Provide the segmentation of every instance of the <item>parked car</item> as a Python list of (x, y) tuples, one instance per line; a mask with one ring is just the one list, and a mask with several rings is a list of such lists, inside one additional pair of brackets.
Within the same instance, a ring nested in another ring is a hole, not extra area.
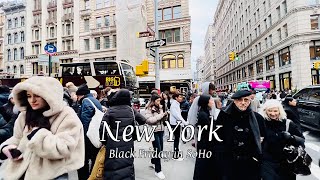
[(314, 86), (309, 86), (302, 89), (293, 96), (298, 101), (297, 105), (300, 116), (301, 125), (308, 128), (308, 129), (320, 131), (320, 85), (312, 85)]

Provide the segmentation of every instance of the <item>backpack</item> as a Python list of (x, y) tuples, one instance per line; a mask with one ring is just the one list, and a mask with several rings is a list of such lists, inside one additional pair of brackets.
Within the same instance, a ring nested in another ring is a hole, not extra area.
[(90, 122), (88, 130), (86, 134), (90, 141), (96, 148), (100, 148), (102, 145), (102, 143), (100, 141), (100, 135), (99, 133), (100, 125), (104, 116), (104, 113), (98, 109), (95, 105), (89, 98), (84, 98), (86, 99), (90, 102), (95, 109), (95, 113)]

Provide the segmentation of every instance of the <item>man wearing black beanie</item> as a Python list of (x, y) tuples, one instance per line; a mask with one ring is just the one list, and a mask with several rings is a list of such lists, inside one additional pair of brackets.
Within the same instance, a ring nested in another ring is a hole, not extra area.
[[(90, 94), (90, 90), (86, 84), (81, 84), (76, 92), (78, 102), (81, 106), (79, 110), (78, 115), (83, 125), (84, 129), (84, 133), (85, 135), (88, 131), (89, 125), (95, 113), (95, 107), (93, 107), (92, 103), (100, 110), (102, 111), (102, 107), (100, 103), (97, 99), (94, 98), (92, 94)], [(89, 160), (91, 160), (91, 162), (95, 162), (95, 159), (99, 149), (95, 148), (91, 142), (86, 135), (85, 136), (85, 163), (83, 167), (78, 170), (78, 174), (79, 180), (87, 180), (89, 176), (93, 166), (91, 168), (89, 172)]]

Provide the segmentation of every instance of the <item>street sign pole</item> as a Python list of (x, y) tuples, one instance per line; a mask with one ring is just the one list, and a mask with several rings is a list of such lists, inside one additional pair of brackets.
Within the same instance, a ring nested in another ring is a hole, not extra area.
[[(155, 87), (159, 92), (160, 88), (160, 69), (159, 54), (158, 47), (155, 47)], [(154, 22), (155, 26), (154, 24), (155, 30), (154, 28), (155, 34), (155, 39), (159, 38), (158, 37), (158, 16), (157, 18), (158, 14), (158, 1), (156, 0), (154, 0)]]
[(52, 70), (51, 63), (51, 55), (49, 53), (49, 66), (48, 64), (49, 68), (49, 78), (51, 75), (51, 68)]

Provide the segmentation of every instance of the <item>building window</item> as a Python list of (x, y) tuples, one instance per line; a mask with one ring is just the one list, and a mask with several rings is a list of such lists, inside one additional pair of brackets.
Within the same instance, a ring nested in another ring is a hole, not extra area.
[(90, 0), (85, 0), (85, 10), (86, 10), (90, 9)]
[(25, 40), (24, 34), (23, 30), (20, 34), (21, 42), (24, 42)]
[(248, 67), (249, 77), (252, 76), (254, 76), (254, 71), (253, 64), (250, 64)]
[(284, 14), (287, 14), (287, 5), (286, 0), (282, 2), (282, 3)]
[(102, 25), (102, 21), (101, 17), (96, 17), (96, 28), (100, 28)]
[(243, 78), (247, 77), (247, 72), (246, 67), (243, 67), (241, 71), (242, 71), (242, 76)]
[(179, 54), (178, 57), (178, 68), (184, 68), (184, 56), (181, 54)]
[(320, 0), (308, 0), (308, 5), (315, 5), (320, 4)]
[(288, 73), (279, 74), (280, 86), (280, 90), (287, 90), (291, 89), (291, 72), (286, 72)]
[(52, 39), (55, 35), (54, 27), (50, 27), (50, 36)]
[(66, 24), (66, 33), (67, 35), (71, 35), (71, 25), (70, 24)]
[(318, 41), (311, 41), (309, 45), (310, 57), (311, 60), (316, 60), (320, 59), (320, 40), (316, 40)]
[(173, 7), (173, 19), (176, 19), (181, 18), (182, 14), (181, 16), (181, 6), (177, 6)]
[(7, 57), (8, 61), (11, 61), (11, 50), (9, 48), (7, 51)]
[(163, 20), (168, 20), (172, 19), (172, 8), (165, 8), (163, 11)]
[(269, 70), (273, 70), (275, 67), (274, 55), (272, 54), (268, 56), (266, 56), (266, 70), (268, 71)]
[(102, 0), (96, 0), (96, 9), (100, 9), (104, 7), (103, 6)]
[(17, 49), (15, 47), (14, 52), (14, 60), (17, 60)]
[(171, 54), (169, 54), (162, 57), (162, 69), (175, 68), (176, 68), (176, 56)]
[(319, 28), (319, 22), (320, 20), (319, 15), (312, 15), (310, 16), (311, 30), (318, 30)]
[(67, 40), (66, 42), (67, 46), (67, 49), (69, 52), (72, 48), (71, 42), (73, 42), (71, 40)]
[(279, 62), (280, 66), (283, 66), (291, 63), (290, 54), (290, 52), (289, 47), (287, 47), (283, 49), (278, 52), (279, 58)]
[(17, 68), (15, 64), (13, 67), (13, 73), (16, 74), (17, 72)]
[(109, 7), (110, 5), (110, 0), (104, 0), (104, 7)]
[(35, 30), (35, 40), (39, 40), (39, 30)]
[(113, 35), (113, 47), (116, 48), (117, 46), (117, 40), (116, 42), (117, 38), (116, 40), (116, 35)]
[(100, 49), (100, 37), (96, 37), (98, 38), (95, 38), (95, 49), (98, 50)]
[(85, 19), (84, 22), (84, 30), (85, 32), (89, 32), (89, 19)]
[(24, 74), (24, 66), (22, 65), (20, 65), (20, 74)]
[(268, 47), (268, 40), (269, 39), (265, 38), (265, 44), (266, 50)]
[(261, 59), (257, 61), (256, 64), (257, 74), (262, 73), (263, 73), (263, 60)]
[(15, 18), (14, 21), (14, 27), (18, 27), (18, 18)]
[(268, 26), (267, 23), (267, 19), (264, 19), (265, 30), (267, 30)]
[(313, 69), (311, 69), (312, 81), (312, 85), (315, 85), (320, 84), (320, 75), (319, 70)]
[(108, 15), (103, 17), (105, 18), (105, 25), (106, 27), (110, 26), (110, 16)]
[(7, 66), (7, 73), (10, 73), (10, 66)]
[(272, 18), (271, 13), (268, 17), (269, 23), (269, 27), (272, 26)]
[(21, 20), (21, 26), (22, 28), (25, 24), (25, 19), (22, 15)]
[(280, 7), (279, 5), (276, 9), (278, 17), (278, 20), (282, 19), (281, 18), (281, 12)]
[(286, 23), (283, 27), (284, 29), (284, 36), (285, 38), (288, 37), (288, 32), (287, 25)]
[(273, 45), (272, 39), (272, 35), (273, 34), (269, 35), (269, 42), (271, 48)]
[(180, 36), (180, 28), (175, 28), (177, 29), (173, 29), (163, 30), (159, 32), (159, 38), (162, 39), (166, 39), (166, 42), (169, 43), (175, 42), (179, 42), (181, 41)]
[(267, 76), (266, 79), (267, 80), (271, 81), (270, 82), (270, 90), (274, 90), (276, 87), (275, 79), (275, 75), (271, 75), (273, 76)]
[(105, 36), (104, 39), (104, 48), (106, 49), (110, 48), (110, 37), (109, 36)]
[(14, 33), (14, 43), (17, 43), (18, 41), (18, 33)]
[(7, 26), (9, 30), (10, 29), (12, 28), (12, 22), (10, 18), (7, 22)]
[(90, 49), (89, 39), (84, 39), (85, 49), (85, 51), (89, 51)]
[(159, 9), (158, 12), (158, 21), (164, 20), (163, 19), (163, 13), (162, 15), (163, 10), (161, 9)]
[(8, 34), (8, 36), (7, 41), (8, 39), (7, 43), (10, 44), (11, 44), (11, 34)]
[(24, 48), (22, 46), (20, 49), (20, 59), (23, 60), (24, 58)]
[(281, 33), (281, 29), (280, 27), (277, 31), (278, 37), (280, 42), (282, 39)]

